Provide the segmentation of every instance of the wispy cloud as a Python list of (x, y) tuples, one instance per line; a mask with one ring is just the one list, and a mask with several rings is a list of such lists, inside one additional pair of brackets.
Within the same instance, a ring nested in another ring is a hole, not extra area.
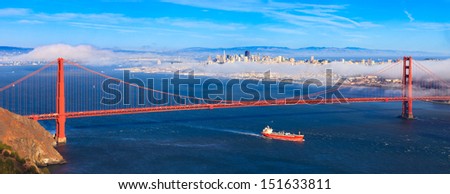
[(29, 14), (31, 11), (30, 9), (18, 8), (3, 8), (5, 9), (0, 9), (0, 17), (4, 17), (17, 16), (21, 16)]
[(407, 26), (409, 30), (424, 31), (450, 31), (450, 23), (446, 23), (428, 22), (415, 22), (413, 23), (412, 23)]
[(69, 22), (70, 25), (76, 27), (93, 29), (102, 30), (112, 30), (120, 32), (135, 32), (137, 31), (129, 27), (127, 27), (115, 25), (100, 24), (94, 23), (75, 22)]
[(23, 19), (25, 20), (19, 20), (18, 23), (25, 24), (40, 24), (44, 23), (44, 22), (37, 20), (29, 20)]
[(410, 22), (412, 22), (416, 19), (411, 15), (413, 14), (411, 14), (407, 11), (405, 10), (404, 12), (408, 18)]
[(162, 2), (166, 2), (171, 3), (196, 7), (211, 9), (220, 10), (230, 11), (253, 12), (264, 12), (268, 10), (282, 10), (307, 8), (322, 9), (332, 9), (330, 10), (338, 9), (342, 9), (346, 7), (342, 5), (334, 5), (316, 4), (294, 3), (287, 3), (271, 1), (247, 0), (236, 1), (222, 0), (211, 1), (207, 0), (161, 0)]
[(275, 27), (271, 26), (273, 27), (264, 27), (262, 28), (263, 30), (273, 32), (286, 34), (295, 35), (304, 35), (306, 34), (303, 30), (299, 29), (295, 29), (279, 27)]
[(56, 22), (66, 24), (74, 27), (95, 29), (100, 30), (106, 30), (131, 33), (149, 29), (163, 30), (169, 30), (172, 28), (184, 29), (188, 30), (197, 29), (213, 29), (217, 31), (233, 31), (247, 28), (244, 25), (236, 23), (218, 23), (211, 21), (193, 20), (167, 17), (161, 18), (129, 17), (122, 14), (108, 13), (96, 13), (92, 14), (82, 13), (72, 13), (68, 12), (60, 13), (37, 13), (30, 9), (14, 8), (8, 8), (4, 9), (0, 9), (0, 17), (6, 17), (10, 19), (17, 19), (17, 22), (23, 24), (38, 24)]
[(205, 29), (226, 30), (232, 31), (237, 30), (241, 30), (246, 28), (246, 26), (242, 24), (235, 23), (231, 23), (221, 24), (208, 21), (189, 20), (185, 19), (175, 18), (158, 18), (154, 20), (160, 24), (176, 26), (186, 28), (194, 28)]
[[(246, 22), (246, 20), (232, 21), (215, 20), (215, 17), (206, 18), (180, 17), (161, 17), (157, 18), (151, 17), (135, 17), (118, 13), (88, 13), (60, 12), (53, 13), (37, 12), (33, 10), (16, 8), (0, 9), (0, 13), (8, 20), (14, 20), (21, 24), (32, 25), (44, 25), (53, 24), (78, 28), (136, 34), (140, 36), (145, 33), (169, 40), (171, 36), (177, 36), (198, 41), (215, 38), (225, 44), (263, 44), (268, 41), (273, 41), (275, 45), (278, 40), (295, 44), (292, 40), (287, 41), (289, 35), (309, 35), (313, 37), (320, 37), (317, 31), (331, 30), (335, 33), (345, 34), (350, 30), (358, 28), (368, 28), (376, 26), (376, 24), (358, 19), (346, 17), (340, 14), (347, 9), (347, 5), (319, 4), (312, 4), (285, 2), (248, 0), (235, 1), (223, 0), (209, 1), (195, 0), (191, 1), (185, 0), (162, 0), (171, 3), (181, 5), (199, 7), (199, 11), (208, 10), (209, 14), (217, 10), (260, 14), (262, 20), (257, 22)], [(235, 37), (234, 35), (246, 34), (245, 38)], [(224, 38), (223, 34), (229, 34), (231, 38)], [(253, 42), (249, 42), (250, 38), (249, 34), (252, 34)]]
[(287, 23), (303, 27), (310, 27), (314, 26), (325, 27), (354, 28), (361, 27), (365, 28), (379, 26), (371, 22), (365, 21), (360, 22), (340, 15), (338, 15), (338, 12), (346, 9), (347, 5), (321, 4), (292, 3), (269, 1), (246, 0), (235, 2), (236, 1), (220, 0), (215, 1), (199, 0), (161, 0), (165, 2), (208, 9), (222, 10), (226, 11), (259, 13), (263, 15), (277, 20), (281, 22)]

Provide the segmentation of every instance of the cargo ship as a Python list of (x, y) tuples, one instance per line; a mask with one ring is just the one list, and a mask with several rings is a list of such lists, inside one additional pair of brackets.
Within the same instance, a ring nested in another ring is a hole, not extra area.
[(263, 129), (262, 134), (263, 136), (269, 138), (281, 140), (290, 141), (297, 141), (301, 142), (304, 141), (304, 135), (301, 135), (300, 132), (297, 134), (293, 134), (286, 132), (283, 131), (279, 132), (274, 132), (272, 128), (269, 126), (267, 126)]

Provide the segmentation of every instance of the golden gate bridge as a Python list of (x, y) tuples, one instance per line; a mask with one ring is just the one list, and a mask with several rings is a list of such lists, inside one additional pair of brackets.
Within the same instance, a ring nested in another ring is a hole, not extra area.
[[(310, 104), (328, 104), (346, 102), (350, 103), (363, 102), (401, 102), (402, 106), (401, 114), (403, 118), (413, 119), (413, 101), (450, 101), (449, 84), (419, 62), (413, 61), (413, 57), (404, 57), (399, 62), (390, 64), (377, 71), (374, 75), (388, 72), (395, 73), (402, 73), (401, 86), (397, 92), (387, 93), (381, 90), (371, 90), (369, 86), (366, 92), (359, 92), (360, 96), (324, 99), (317, 97), (333, 91), (326, 90), (309, 94), (307, 99), (292, 97), (269, 100), (236, 101), (232, 100), (221, 100), (176, 94), (130, 83), (93, 70), (72, 61), (65, 61), (62, 57), (41, 67), (37, 70), (11, 83), (0, 88), (0, 106), (11, 111), (35, 120), (56, 120), (56, 126), (55, 139), (57, 143), (66, 143), (65, 124), (67, 118), (74, 118), (158, 112), (190, 110), (202, 110), (224, 108), (229, 108)], [(180, 99), (189, 99), (182, 102), (170, 100), (163, 104), (157, 104), (148, 102), (140, 103), (133, 97), (130, 103), (102, 104), (100, 98), (109, 98), (108, 94), (101, 90), (101, 83), (107, 79), (114, 80), (116, 89), (124, 85), (132, 87), (131, 92), (138, 92), (135, 90), (146, 90), (153, 93), (156, 98), (172, 97)], [(415, 73), (420, 72), (430, 79), (413, 82), (413, 64), (415, 68)], [(401, 69), (396, 72), (396, 68)]]

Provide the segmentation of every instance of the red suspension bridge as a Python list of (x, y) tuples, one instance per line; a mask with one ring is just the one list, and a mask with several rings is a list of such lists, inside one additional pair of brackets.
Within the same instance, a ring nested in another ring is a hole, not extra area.
[[(380, 87), (365, 87), (356, 95), (341, 98), (337, 97), (324, 99), (322, 96), (333, 90), (325, 90), (310, 94), (303, 94), (309, 98), (290, 97), (271, 100), (238, 101), (228, 100), (220, 100), (176, 94), (130, 83), (98, 72), (74, 62), (60, 58), (9, 84), (0, 88), (0, 106), (11, 111), (35, 120), (56, 120), (56, 131), (55, 138), (58, 143), (66, 143), (65, 124), (67, 118), (74, 118), (100, 116), (143, 113), (171, 111), (212, 109), (280, 105), (313, 104), (338, 103), (345, 102), (351, 103), (360, 102), (402, 102), (402, 118), (413, 119), (413, 102), (418, 100), (425, 101), (450, 101), (449, 84), (419, 62), (413, 61), (412, 57), (405, 57), (397, 63), (392, 63), (382, 67), (373, 75), (385, 75), (391, 73), (398, 75), (402, 71), (401, 84), (390, 89), (380, 89)], [(126, 103), (105, 104), (99, 99), (111, 98), (111, 94), (102, 90), (102, 84), (107, 78), (116, 84), (107, 89), (119, 90), (127, 88), (131, 94), (145, 90), (152, 93), (156, 100), (165, 98), (172, 99), (163, 103), (142, 102), (134, 96)], [(413, 63), (416, 71), (423, 74), (421, 79), (413, 82)], [(344, 87), (352, 89), (358, 87), (347, 85)], [(174, 99), (185, 99), (180, 102)]]

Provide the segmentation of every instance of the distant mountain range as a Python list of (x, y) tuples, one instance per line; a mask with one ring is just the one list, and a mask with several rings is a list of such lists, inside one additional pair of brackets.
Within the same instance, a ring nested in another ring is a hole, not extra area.
[[(398, 58), (407, 55), (418, 59), (433, 58), (443, 59), (444, 58), (450, 58), (449, 54), (438, 53), (418, 51), (381, 50), (377, 49), (371, 49), (355, 47), (347, 47), (343, 48), (331, 47), (314, 47), (294, 48), (271, 46), (247, 46), (245, 47), (219, 48), (194, 47), (168, 51), (148, 51), (130, 50), (108, 49), (109, 50), (120, 53), (138, 53), (142, 54), (149, 53), (167, 56), (181, 56), (200, 60), (204, 60), (209, 56), (215, 57), (217, 55), (223, 55), (224, 51), (226, 55), (244, 54), (247, 50), (253, 55), (258, 55), (279, 56), (299, 58), (308, 58), (313, 55), (317, 59), (338, 59), (342, 58), (349, 59), (371, 58), (375, 59), (392, 58)], [(0, 56), (10, 56), (24, 54), (34, 50), (31, 48), (25, 48), (5, 46), (0, 46)]]
[(0, 56), (8, 56), (24, 54), (29, 52), (34, 49), (30, 48), (24, 48), (16, 47), (4, 46), (0, 46)]

